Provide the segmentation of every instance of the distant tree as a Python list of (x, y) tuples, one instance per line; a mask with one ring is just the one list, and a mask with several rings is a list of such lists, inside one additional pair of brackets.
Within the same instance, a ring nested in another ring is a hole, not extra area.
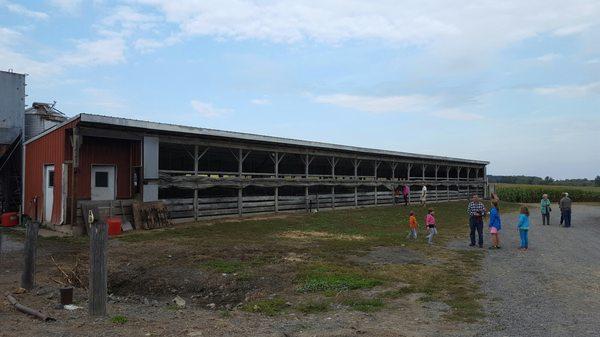
[(595, 179), (594, 180), (594, 185), (596, 186), (600, 186), (600, 175), (597, 175)]
[(546, 176), (544, 179), (544, 183), (550, 185), (548, 184), (552, 184), (554, 181), (554, 179), (552, 177)]

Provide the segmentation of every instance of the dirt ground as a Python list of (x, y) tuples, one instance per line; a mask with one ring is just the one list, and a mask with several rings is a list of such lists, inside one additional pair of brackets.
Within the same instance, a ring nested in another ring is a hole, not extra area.
[[(449, 233), (448, 227), (439, 227), (444, 242), (431, 248), (420, 242), (407, 241), (405, 231), (397, 232), (385, 223), (395, 217), (396, 210), (338, 211), (342, 219), (334, 219), (334, 213), (311, 218), (265, 218), (262, 222), (230, 221), (221, 224), (205, 223), (203, 227), (181, 228), (110, 240), (109, 255), (109, 317), (92, 319), (87, 316), (85, 288), (75, 288), (75, 303), (83, 308), (71, 311), (57, 308), (59, 283), (65, 280), (51, 260), (51, 255), (66, 272), (76, 264), (85, 269), (87, 261), (87, 241), (71, 239), (40, 239), (38, 272), (35, 291), (14, 295), (21, 303), (44, 311), (58, 320), (44, 323), (16, 311), (4, 298), (0, 299), (0, 336), (344, 336), (536, 336), (543, 332), (550, 336), (574, 335), (587, 337), (586, 330), (598, 328), (598, 250), (593, 251), (600, 234), (596, 225), (600, 208), (576, 206), (572, 229), (563, 229), (556, 226), (541, 228), (534, 223), (528, 255), (519, 255), (514, 248), (515, 237), (510, 232), (510, 215), (505, 215), (504, 250), (484, 253), (482, 270), (475, 279), (475, 285), (450, 277), (465, 270), (445, 260), (448, 255), (477, 259), (481, 250), (466, 249), (466, 225), (457, 222), (454, 229), (465, 233)], [(306, 268), (315, 264), (320, 268), (334, 264), (360, 273), (389, 276), (390, 280), (368, 287), (330, 294), (326, 292), (298, 293), (298, 278)], [(2, 249), (0, 293), (17, 290), (22, 267), (22, 236), (5, 234)], [(472, 305), (461, 297), (472, 292), (480, 298), (478, 284), (481, 288), (486, 318), (475, 307), (472, 315), (480, 315), (482, 320), (474, 322), (449, 318), (455, 309)], [(356, 299), (376, 299), (407, 288), (416, 289), (400, 296), (386, 296), (383, 309), (355, 309), (346, 301)], [(443, 212), (456, 211), (456, 219), (462, 219), (464, 204), (439, 206), (440, 218), (451, 218)], [(262, 301), (279, 305), (276, 314), (252, 312), (252, 304), (261, 305)], [(448, 300), (436, 286), (457, 283), (450, 291), (460, 291), (459, 299)], [(232, 237), (223, 226), (243, 226), (248, 230), (242, 238)], [(327, 302), (328, 310), (299, 310), (302, 304)], [(432, 280), (425, 279), (427, 286), (414, 284), (421, 273), (431, 273)], [(178, 308), (172, 301), (178, 295), (186, 301), (186, 308)], [(545, 330), (535, 325), (546, 316), (551, 317)], [(521, 322), (530, 330), (539, 334), (522, 334)], [(87, 284), (84, 271), (78, 273), (83, 285)], [(393, 218), (373, 216), (388, 211)], [(543, 315), (550, 308), (559, 308), (556, 313)], [(123, 325), (114, 317), (127, 319)], [(479, 268), (477, 264), (466, 264), (470, 268)], [(331, 224), (336, 220), (343, 230)], [(461, 255), (461, 251), (478, 254)]]

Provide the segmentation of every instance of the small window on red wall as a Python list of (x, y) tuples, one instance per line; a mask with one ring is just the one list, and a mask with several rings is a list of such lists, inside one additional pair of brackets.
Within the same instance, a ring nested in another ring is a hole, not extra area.
[(95, 175), (95, 187), (108, 187), (108, 172), (96, 172)]
[(49, 171), (48, 174), (48, 187), (54, 187), (54, 171)]

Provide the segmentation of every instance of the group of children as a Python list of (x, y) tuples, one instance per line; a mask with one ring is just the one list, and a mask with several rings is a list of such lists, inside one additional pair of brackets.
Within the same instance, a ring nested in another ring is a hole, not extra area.
[[(492, 249), (501, 249), (500, 242), (499, 233), (501, 229), (501, 219), (497, 199), (492, 199), (492, 207), (489, 213), (490, 217), (489, 222), (489, 228), (491, 236), (492, 244), (489, 248)], [(529, 218), (529, 209), (525, 206), (521, 206), (517, 228), (519, 231), (520, 241), (520, 245), (519, 249), (526, 251), (528, 248), (528, 234), (530, 225)], [(435, 211), (430, 207), (424, 221), (428, 234), (426, 237), (430, 246), (433, 242), (433, 238), (437, 233), (435, 214)], [(409, 215), (409, 224), (410, 230), (407, 238), (417, 239), (418, 227), (418, 223), (414, 212), (412, 210)]]
[[(428, 241), (428, 245), (433, 243), (433, 238), (437, 233), (435, 215), (434, 209), (430, 208), (425, 218), (425, 223), (428, 233), (427, 237)], [(409, 223), (410, 231), (407, 237), (414, 238), (412, 239), (417, 239), (418, 227), (418, 223), (415, 215), (412, 210), (409, 215)]]

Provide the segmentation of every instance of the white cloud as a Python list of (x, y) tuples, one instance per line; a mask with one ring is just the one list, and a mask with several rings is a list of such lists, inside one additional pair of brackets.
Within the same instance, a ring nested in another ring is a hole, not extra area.
[(164, 47), (170, 46), (175, 44), (179, 42), (180, 40), (178, 36), (171, 36), (161, 40), (144, 38), (140, 38), (134, 41), (133, 45), (136, 50), (143, 52), (147, 52), (155, 50)]
[(553, 32), (555, 36), (566, 36), (580, 33), (588, 29), (593, 25), (588, 23), (584, 23), (582, 24), (577, 24), (577, 25), (561, 27)]
[(99, 113), (116, 113), (121, 111), (125, 109), (127, 105), (126, 101), (116, 96), (110, 91), (105, 89), (95, 88), (86, 88), (82, 90), (83, 93), (86, 97), (85, 103), (86, 109), (92, 108), (98, 110)]
[(8, 1), (0, 0), (0, 5), (4, 6), (7, 10), (13, 13), (31, 18), (36, 19), (40, 19), (44, 20), (49, 18), (48, 14), (38, 11), (34, 11), (27, 8), (22, 5), (14, 3)]
[(551, 53), (547, 53), (549, 54), (545, 54), (536, 58), (536, 60), (542, 63), (548, 63), (556, 60), (562, 58), (562, 56), (561, 54)]
[(101, 21), (102, 26), (113, 31), (119, 26), (122, 35), (129, 35), (136, 31), (144, 31), (156, 28), (161, 19), (159, 16), (142, 12), (130, 6), (118, 6), (112, 10), (112, 14), (108, 16)]
[(92, 41), (88, 40), (83, 40), (77, 42), (75, 51), (63, 55), (60, 59), (60, 63), (65, 65), (86, 66), (103, 65), (107, 64), (109, 65), (121, 63), (125, 61), (125, 40), (119, 37), (111, 37)]
[(390, 96), (367, 96), (343, 94), (335, 94), (331, 95), (323, 95), (312, 97), (315, 102), (328, 104), (346, 108), (354, 109), (366, 112), (375, 113), (398, 112), (403, 112), (420, 110), (436, 102), (437, 98), (420, 95)]
[(249, 101), (253, 104), (258, 105), (266, 105), (270, 104), (270, 100), (265, 98), (256, 98)]
[(479, 120), (483, 119), (483, 116), (478, 114), (465, 112), (459, 109), (453, 108), (448, 109), (444, 109), (433, 112), (432, 115), (442, 118), (451, 120), (466, 121), (470, 121)]
[(414, 95), (392, 96), (366, 96), (342, 94), (336, 94), (332, 95), (325, 95), (312, 97), (315, 102), (329, 104), (345, 108), (348, 108), (370, 113), (413, 113), (426, 114), (445, 119), (461, 121), (474, 121), (483, 119), (483, 116), (475, 113), (471, 113), (455, 107), (445, 107), (449, 104), (448, 99), (441, 96)]
[(83, 0), (51, 0), (50, 3), (55, 7), (66, 13), (73, 14), (77, 13), (81, 9), (82, 1)]
[(221, 116), (232, 111), (229, 109), (218, 108), (214, 107), (211, 103), (208, 103), (196, 100), (192, 100), (190, 103), (193, 109), (199, 114), (205, 117), (216, 117)]
[(588, 84), (576, 85), (569, 85), (555, 86), (539, 87), (534, 89), (535, 94), (544, 95), (556, 96), (566, 98), (573, 98), (582, 97), (590, 95), (600, 95), (600, 82), (593, 82)]
[(23, 39), (23, 35), (19, 32), (15, 30), (3, 27), (0, 27), (0, 64), (3, 70), (11, 69), (16, 72), (29, 74), (33, 76), (45, 77), (56, 74), (60, 71), (60, 67), (57, 64), (37, 61), (31, 58), (26, 54), (19, 52), (19, 45)]
[(390, 1), (367, 2), (359, 0), (324, 0), (317, 2), (308, 0), (276, 1), (233, 0), (205, 1), (137, 0), (138, 2), (162, 13), (168, 23), (175, 25), (185, 36), (207, 36), (230, 39), (254, 39), (288, 43), (309, 40), (333, 44), (351, 40), (378, 40), (397, 45), (429, 46), (446, 53), (492, 52), (515, 42), (546, 33), (561, 35), (582, 33), (600, 24), (600, 2), (593, 0), (572, 0), (567, 6), (562, 0), (500, 1), (482, 1), (474, 3), (467, 0), (455, 2), (451, 5), (436, 1), (411, 0), (402, 2)]

